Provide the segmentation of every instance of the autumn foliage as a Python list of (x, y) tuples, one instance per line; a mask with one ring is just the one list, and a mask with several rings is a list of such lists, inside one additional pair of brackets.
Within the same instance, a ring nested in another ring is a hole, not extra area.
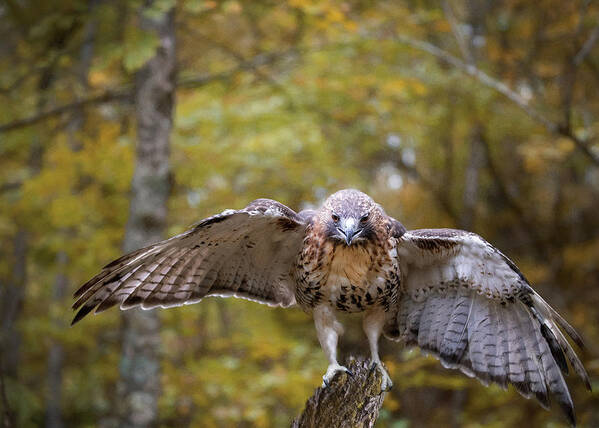
[[(171, 142), (171, 191), (168, 203), (168, 236), (184, 231), (190, 224), (226, 208), (239, 208), (258, 197), (271, 197), (297, 210), (317, 204), (335, 190), (353, 186), (366, 192), (409, 228), (458, 227), (477, 232), (513, 258), (542, 295), (580, 331), (588, 346), (581, 354), (596, 391), (599, 385), (599, 6), (590, 1), (525, 0), (379, 1), (156, 0), (141, 13), (152, 14), (175, 8), (177, 48), (176, 104)], [(133, 96), (135, 73), (156, 53), (157, 37), (139, 27), (141, 1), (63, 0), (49, 2), (7, 1), (0, 9), (0, 297), (2, 386), (0, 418), (28, 428), (47, 423), (50, 402), (64, 426), (114, 426), (120, 358), (121, 317), (115, 309), (71, 327), (70, 293), (122, 252), (137, 141)], [(288, 426), (321, 381), (327, 362), (318, 344), (311, 318), (299, 310), (278, 310), (243, 301), (206, 299), (202, 304), (161, 311), (161, 362), (160, 426)], [(436, 360), (388, 343), (381, 352), (396, 387), (387, 395), (378, 422), (379, 427), (464, 426), (562, 426), (566, 423), (555, 409), (549, 413), (511, 389), (487, 388), (455, 371), (443, 369)], [(571, 375), (569, 380), (580, 426), (599, 426), (599, 397)], [(340, 341), (342, 357), (369, 353), (358, 322)]]

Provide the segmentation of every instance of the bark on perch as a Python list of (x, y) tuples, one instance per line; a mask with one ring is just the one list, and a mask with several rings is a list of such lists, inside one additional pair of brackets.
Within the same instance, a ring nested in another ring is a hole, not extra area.
[(356, 360), (351, 359), (346, 366), (353, 373), (353, 377), (345, 373), (338, 373), (328, 387), (317, 389), (312, 397), (307, 400), (303, 413), (293, 421), (292, 428), (324, 427), (330, 428), (343, 427), (373, 427), (378, 417), (380, 408), (383, 404), (385, 393), (381, 391), (382, 374), (376, 369), (371, 370), (370, 361), (362, 359)]

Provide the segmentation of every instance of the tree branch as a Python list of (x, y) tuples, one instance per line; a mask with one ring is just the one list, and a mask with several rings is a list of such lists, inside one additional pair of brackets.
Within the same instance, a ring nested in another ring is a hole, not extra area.
[(14, 414), (11, 409), (9, 403), (6, 392), (5, 378), (4, 373), (3, 361), (0, 357), (0, 403), (2, 404), (1, 408), (2, 410), (0, 414), (0, 421), (2, 425), (2, 428), (11, 428), (15, 426), (15, 421)]
[(548, 132), (564, 136), (573, 141), (577, 148), (591, 160), (595, 165), (599, 166), (599, 156), (592, 151), (588, 146), (588, 142), (584, 141), (573, 134), (572, 130), (566, 126), (561, 126), (547, 118), (531, 106), (528, 101), (499, 80), (492, 77), (472, 64), (467, 64), (458, 58), (434, 45), (430, 43), (413, 39), (404, 35), (397, 35), (394, 40), (418, 50), (428, 53), (445, 62), (451, 65), (474, 78), (484, 85), (500, 93), (518, 106), (530, 117), (544, 126)]
[(588, 38), (583, 45), (579, 52), (575, 56), (573, 61), (575, 65), (579, 65), (589, 54), (592, 50), (594, 46), (599, 39), (599, 25), (597, 25), (592, 31)]
[(446, 19), (449, 23), (453, 34), (456, 41), (464, 59), (471, 64), (475, 62), (472, 53), (469, 48), (469, 42), (465, 40), (464, 35), (461, 30), (458, 22), (454, 14), (451, 6), (448, 0), (443, 0), (443, 8)]
[(71, 111), (77, 110), (90, 105), (101, 104), (114, 101), (128, 99), (132, 96), (132, 91), (130, 87), (124, 87), (106, 91), (100, 94), (81, 99), (59, 106), (49, 109), (25, 118), (6, 123), (0, 125), (0, 134), (8, 132), (35, 124), (45, 120), (62, 114)]
[[(8, 132), (28, 126), (36, 124), (50, 118), (91, 105), (94, 105), (123, 100), (130, 100), (133, 93), (133, 88), (130, 84), (122, 87), (107, 90), (102, 93), (84, 98), (46, 110), (25, 118), (6, 123), (0, 125), (0, 134)], [(216, 81), (229, 79), (237, 73), (243, 71), (252, 70), (258, 67), (274, 63), (284, 58), (297, 54), (296, 49), (290, 49), (285, 51), (262, 54), (257, 55), (249, 60), (240, 62), (239, 64), (229, 70), (211, 74), (202, 74), (180, 78), (176, 83), (176, 87), (184, 89), (197, 88)]]
[(312, 397), (307, 400), (303, 413), (293, 421), (291, 427), (298, 428), (326, 427), (330, 428), (345, 427), (374, 427), (386, 394), (380, 390), (382, 378), (379, 370), (370, 370), (370, 364), (366, 359), (350, 360), (347, 366), (354, 376), (343, 373), (337, 374), (329, 386), (324, 388), (318, 388)]

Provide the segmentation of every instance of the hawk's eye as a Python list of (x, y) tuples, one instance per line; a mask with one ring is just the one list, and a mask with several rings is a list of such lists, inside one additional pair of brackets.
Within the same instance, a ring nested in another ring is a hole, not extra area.
[(364, 223), (368, 220), (369, 216), (369, 213), (368, 213), (364, 215), (360, 218), (360, 222), (362, 223)]
[(331, 217), (334, 222), (338, 222), (340, 218), (339, 217), (338, 215), (334, 214), (333, 213)]

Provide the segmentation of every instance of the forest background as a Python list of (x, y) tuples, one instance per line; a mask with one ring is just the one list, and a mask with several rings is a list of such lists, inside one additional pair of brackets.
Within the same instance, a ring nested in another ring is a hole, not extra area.
[[(589, 0), (316, 1), (85, 0), (5, 0), (0, 3), (0, 349), (1, 426), (116, 426), (137, 411), (124, 400), (123, 352), (132, 339), (120, 312), (115, 309), (70, 328), (72, 292), (123, 250), (128, 218), (134, 214), (132, 185), (145, 102), (141, 88), (152, 84), (151, 61), (165, 61), (172, 70), (158, 90), (163, 91), (170, 155), (163, 153), (168, 169), (164, 216), (163, 237), (181, 232), (197, 220), (227, 208), (240, 208), (256, 197), (274, 198), (296, 209), (318, 205), (330, 192), (352, 186), (367, 192), (409, 228), (456, 227), (476, 231), (513, 258), (541, 294), (571, 321), (587, 341), (582, 357), (599, 392), (599, 5)], [(136, 335), (155, 344), (154, 370), (140, 375), (154, 378), (158, 398), (145, 406), (150, 423), (161, 426), (285, 426), (300, 411), (327, 367), (309, 316), (298, 310), (280, 310), (231, 299), (208, 299), (198, 305), (152, 312), (157, 330)], [(511, 389), (487, 388), (429, 358), (387, 342), (382, 354), (396, 386), (387, 396), (377, 427), (448, 427), (565, 426), (558, 411), (547, 412)], [(569, 378), (581, 426), (599, 427), (599, 393), (587, 393), (579, 380)], [(343, 355), (367, 354), (359, 327), (341, 338)]]

